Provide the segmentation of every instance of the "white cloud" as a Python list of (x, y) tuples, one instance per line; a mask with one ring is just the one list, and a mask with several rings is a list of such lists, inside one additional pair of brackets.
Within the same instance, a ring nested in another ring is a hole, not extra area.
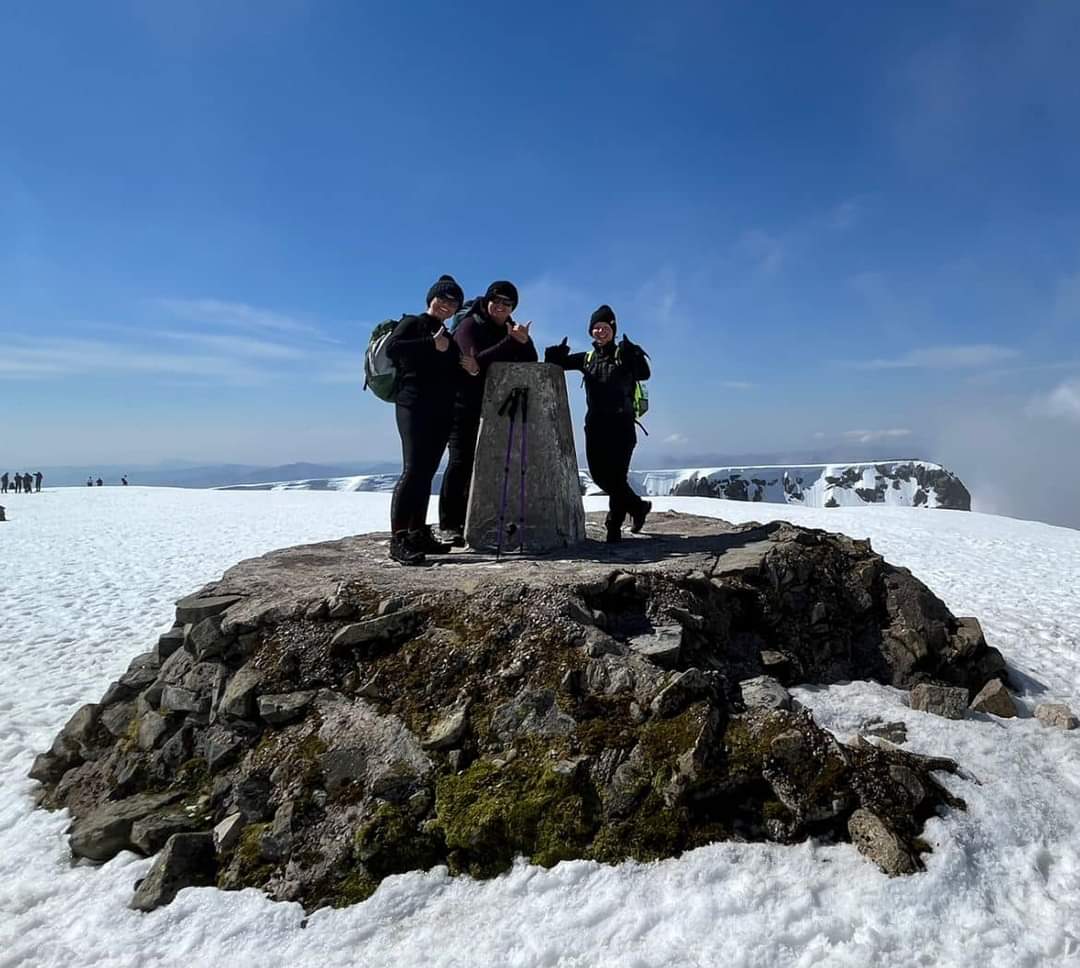
[(228, 355), (243, 356), (272, 360), (286, 360), (303, 358), (308, 355), (306, 351), (293, 346), (247, 337), (178, 331), (156, 331), (153, 335), (179, 342), (198, 344)]
[(907, 437), (913, 434), (911, 430), (904, 428), (896, 428), (880, 430), (852, 430), (843, 432), (841, 436), (847, 441), (865, 444)]
[(689, 439), (686, 435), (679, 433), (674, 433), (665, 438), (662, 443), (674, 445), (684, 445), (689, 443)]
[(132, 373), (166, 375), (236, 385), (247, 385), (265, 382), (269, 374), (240, 360), (205, 354), (171, 353), (98, 340), (46, 339), (7, 346), (0, 368), (0, 377), (39, 378), (102, 374)]
[(1066, 419), (1080, 422), (1080, 379), (1073, 379), (1061, 383), (1049, 393), (1037, 396), (1029, 403), (1028, 410), (1029, 415)]
[(195, 299), (183, 299), (167, 298), (155, 300), (155, 304), (178, 318), (191, 322), (308, 336), (327, 339), (318, 327), (295, 316), (264, 309), (247, 304), (209, 298)]
[(977, 368), (1000, 363), (1018, 356), (1018, 351), (1009, 347), (992, 344), (970, 344), (968, 345), (940, 346), (913, 350), (893, 359), (878, 359), (854, 362), (854, 366), (859, 369), (875, 370), (908, 368), (945, 369)]

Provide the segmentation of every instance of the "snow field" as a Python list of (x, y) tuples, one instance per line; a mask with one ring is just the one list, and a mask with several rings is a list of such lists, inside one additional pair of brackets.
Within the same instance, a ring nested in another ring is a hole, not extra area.
[[(969, 807), (930, 822), (925, 835), (934, 847), (925, 874), (888, 879), (846, 846), (715, 844), (670, 861), (609, 867), (579, 861), (544, 870), (523, 864), (487, 883), (448, 877), (443, 869), (389, 878), (368, 902), (342, 911), (320, 911), (307, 918), (297, 905), (272, 903), (255, 891), (184, 890), (172, 905), (146, 916), (126, 909), (133, 885), (151, 862), (126, 853), (104, 865), (72, 864), (64, 835), (68, 816), (34, 809), (28, 767), (79, 704), (99, 699), (107, 684), (171, 625), (173, 604), (241, 559), (279, 547), (386, 528), (389, 495), (324, 491), (234, 492), (134, 488), (61, 488), (7, 502), (11, 521), (0, 526), (0, 550), (8, 564), (0, 580), (0, 966), (362, 965), (643, 966), (919, 965), (1001, 967), (1080, 964), (1080, 733), (1046, 730), (1030, 717), (1006, 721), (982, 715), (957, 723), (910, 711), (899, 691), (865, 682), (796, 691), (824, 726), (846, 737), (874, 717), (907, 724), (909, 749), (953, 757), (976, 780), (942, 779)], [(1080, 532), (982, 514), (880, 507), (816, 509), (687, 498), (657, 499), (653, 505), (739, 521), (781, 519), (867, 538), (891, 562), (909, 567), (959, 614), (974, 614), (1011, 664), (1027, 712), (1039, 701), (1064, 700), (1080, 711)]]

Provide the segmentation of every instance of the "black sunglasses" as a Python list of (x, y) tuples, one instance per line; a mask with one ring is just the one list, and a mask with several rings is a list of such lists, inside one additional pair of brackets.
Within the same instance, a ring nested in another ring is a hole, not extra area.
[(508, 298), (501, 296), (493, 296), (489, 298), (489, 302), (491, 302), (512, 309), (515, 305), (514, 301)]

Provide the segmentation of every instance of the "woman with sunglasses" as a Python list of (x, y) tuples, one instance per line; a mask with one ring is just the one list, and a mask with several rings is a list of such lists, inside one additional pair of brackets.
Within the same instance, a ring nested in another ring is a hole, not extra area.
[(463, 302), (463, 291), (451, 275), (442, 275), (427, 292), (427, 310), (419, 315), (404, 317), (397, 323), (387, 344), (387, 353), (397, 371), (396, 421), (402, 447), (402, 472), (392, 496), (390, 558), (405, 565), (423, 565), (427, 553), (441, 554), (449, 552), (450, 546), (436, 540), (426, 522), (432, 481), (444, 453), (450, 433), (453, 406), (461, 371), (459, 366), (460, 352), (444, 325)]
[(571, 354), (566, 337), (559, 345), (547, 348), (544, 361), (583, 373), (587, 407), (585, 424), (586, 458), (593, 481), (609, 496), (609, 511), (606, 521), (606, 541), (620, 542), (622, 525), (629, 513), (632, 533), (640, 532), (652, 505), (634, 492), (628, 480), (631, 457), (636, 444), (634, 397), (637, 382), (649, 379), (650, 369), (645, 352), (625, 336), (619, 344), (614, 343), (617, 325), (613, 309), (603, 304), (591, 316), (588, 329), (593, 341), (593, 351)]
[(518, 304), (518, 292), (514, 283), (499, 279), (489, 286), (484, 296), (474, 301), (452, 335), (461, 352), (460, 366), (465, 371), (455, 402), (447, 468), (440, 493), (439, 514), (442, 537), (458, 548), (464, 546), (464, 529), (487, 371), (494, 362), (537, 362), (538, 356), (529, 332), (531, 321), (520, 325), (512, 319), (512, 312)]

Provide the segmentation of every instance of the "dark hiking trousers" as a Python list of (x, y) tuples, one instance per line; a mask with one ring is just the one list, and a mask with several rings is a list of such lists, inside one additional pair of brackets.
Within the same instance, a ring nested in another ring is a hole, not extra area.
[(449, 439), (449, 454), (447, 467), (440, 492), (439, 515), (440, 529), (447, 531), (464, 532), (478, 432), (482, 413), (478, 408), (457, 406), (454, 412), (454, 418)]
[(636, 445), (636, 435), (633, 418), (612, 417), (602, 420), (587, 421), (585, 431), (587, 461), (591, 478), (609, 497), (609, 513), (606, 521), (609, 527), (620, 527), (627, 515), (639, 510), (643, 501), (633, 490), (628, 481), (628, 472), (633, 451)]
[(431, 402), (415, 402), (405, 406), (400, 402), (395, 405), (396, 422), (402, 446), (402, 473), (394, 489), (391, 507), (391, 526), (393, 531), (421, 528), (425, 525), (433, 478), (446, 448), (450, 432), (453, 408), (442, 399)]

